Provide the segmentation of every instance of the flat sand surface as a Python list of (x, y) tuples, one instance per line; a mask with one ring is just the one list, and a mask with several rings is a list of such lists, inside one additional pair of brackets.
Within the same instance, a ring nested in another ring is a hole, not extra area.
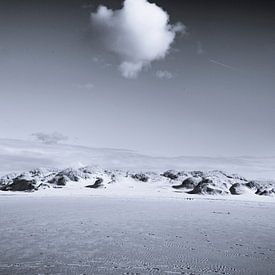
[(275, 203), (269, 202), (251, 202), (226, 200), (196, 199), (191, 200), (183, 199), (155, 199), (87, 197), (43, 197), (21, 196), (2, 196), (0, 202), (0, 274), (275, 274)]

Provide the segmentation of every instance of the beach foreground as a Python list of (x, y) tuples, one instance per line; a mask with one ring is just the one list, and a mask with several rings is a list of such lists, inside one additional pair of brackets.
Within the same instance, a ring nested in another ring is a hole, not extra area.
[(88, 196), (76, 197), (56, 197), (22, 196), (13, 195), (0, 197), (0, 213), (1, 217), (0, 230), (0, 274), (161, 274), (275, 274), (275, 213), (275, 202), (270, 202), (212, 199), (199, 197), (194, 199), (134, 198), (115, 198)]

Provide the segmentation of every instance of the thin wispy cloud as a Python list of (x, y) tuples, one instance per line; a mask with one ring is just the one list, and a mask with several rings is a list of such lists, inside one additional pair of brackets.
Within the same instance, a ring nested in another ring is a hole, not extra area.
[(174, 78), (174, 76), (171, 72), (164, 70), (160, 70), (156, 72), (156, 77), (159, 79), (165, 80), (169, 80), (173, 78)]
[(74, 85), (77, 87), (75, 88), (86, 90), (90, 90), (94, 89), (95, 85), (92, 83), (86, 83), (82, 84), (78, 84)]
[(92, 58), (93, 62), (97, 63), (100, 62), (100, 58), (96, 56)]
[(177, 23), (173, 25), (169, 23), (169, 15), (160, 7), (153, 3), (150, 3), (146, 0), (125, 0), (122, 9), (118, 10), (111, 10), (104, 6), (99, 6), (96, 12), (91, 14), (92, 27), (100, 34), (105, 49), (115, 54), (119, 57), (120, 61), (119, 69), (123, 77), (128, 78), (136, 78), (140, 72), (152, 62), (166, 57), (176, 37), (177, 33), (185, 33), (185, 26), (181, 23)]
[(197, 54), (199, 55), (203, 55), (205, 52), (203, 48), (203, 46), (200, 40), (199, 42), (198, 40), (197, 45)]
[(48, 133), (40, 132), (36, 132), (38, 133), (33, 133), (32, 136), (38, 141), (42, 143), (50, 145), (51, 144), (57, 144), (63, 141), (69, 140), (68, 139), (68, 137), (58, 132)]
[(84, 9), (89, 9), (94, 7), (95, 6), (91, 3), (86, 3), (88, 4), (84, 4), (80, 6)]

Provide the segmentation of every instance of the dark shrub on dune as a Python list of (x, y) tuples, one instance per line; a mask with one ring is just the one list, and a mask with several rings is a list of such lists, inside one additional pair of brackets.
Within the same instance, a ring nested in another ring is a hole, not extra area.
[(256, 194), (258, 195), (265, 196), (270, 196), (275, 195), (275, 189), (270, 189), (272, 190), (257, 190)]
[(97, 178), (94, 184), (86, 186), (84, 187), (89, 188), (91, 188), (96, 189), (103, 186), (102, 182), (103, 184), (103, 179), (101, 178)]
[(14, 178), (11, 184), (5, 185), (1, 187), (1, 191), (31, 191), (36, 190), (35, 184), (36, 186), (36, 181), (34, 180), (28, 180), (17, 177), (18, 178)]
[(232, 195), (240, 195), (244, 193), (244, 185), (243, 185), (239, 183), (236, 183), (232, 185), (229, 190)]
[(171, 180), (176, 180), (178, 177), (178, 173), (174, 171), (170, 170), (167, 171), (160, 175), (170, 179)]
[(132, 178), (137, 180), (140, 181), (144, 182), (148, 182), (149, 178), (148, 176), (142, 173), (137, 174), (131, 175)]
[(195, 186), (193, 190), (188, 192), (190, 194), (206, 194), (213, 195), (222, 194), (222, 190), (214, 188), (215, 187), (209, 186), (214, 183), (213, 182), (212, 180), (205, 178)]
[(183, 184), (177, 185), (173, 185), (172, 188), (177, 189), (192, 189), (196, 186), (197, 182), (196, 181), (193, 177), (190, 177), (186, 179), (181, 183)]
[(67, 181), (70, 180), (67, 177), (62, 175), (63, 176), (56, 176), (49, 180), (48, 183), (53, 184), (55, 184), (59, 186), (65, 186)]

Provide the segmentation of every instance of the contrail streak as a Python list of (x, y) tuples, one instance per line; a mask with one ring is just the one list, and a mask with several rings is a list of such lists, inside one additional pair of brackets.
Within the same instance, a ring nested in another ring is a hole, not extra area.
[(223, 67), (229, 69), (237, 71), (240, 70), (236, 68), (229, 65), (227, 65), (218, 61), (217, 61), (213, 59), (209, 59), (210, 62)]

